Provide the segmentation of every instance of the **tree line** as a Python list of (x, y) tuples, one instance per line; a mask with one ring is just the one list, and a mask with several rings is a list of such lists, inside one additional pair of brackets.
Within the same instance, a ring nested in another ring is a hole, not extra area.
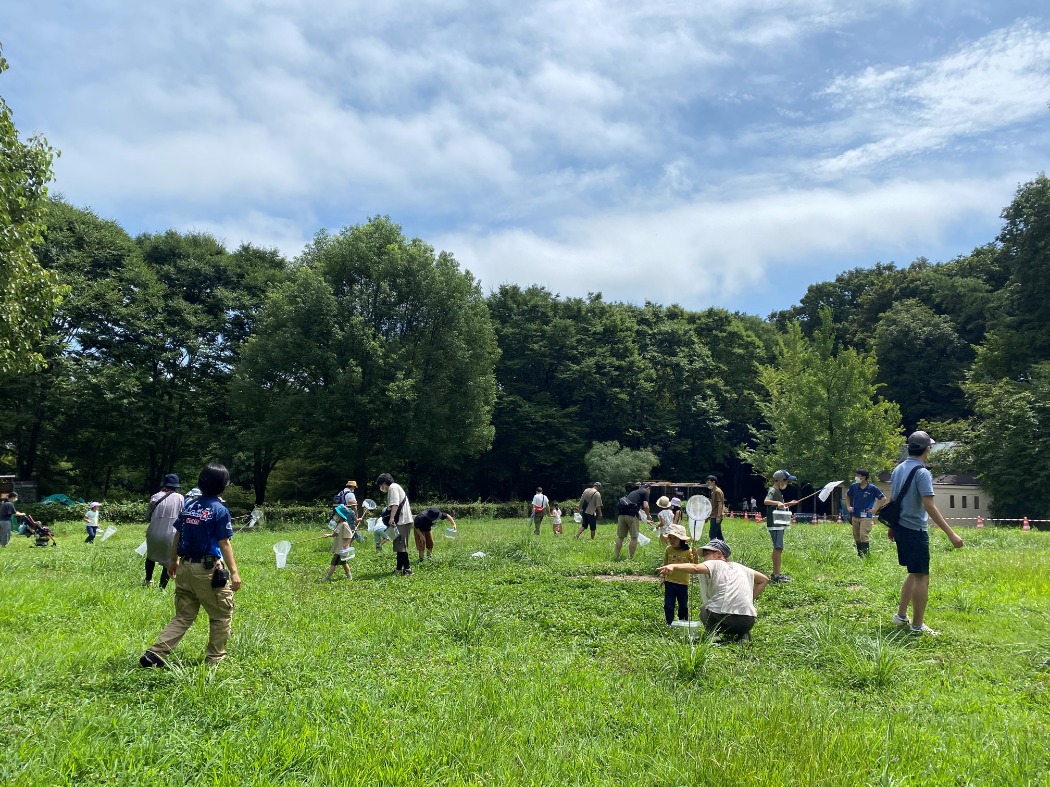
[(504, 285), (489, 294), (449, 254), (408, 236), (387, 216), (316, 237), (295, 259), (247, 243), (231, 251), (212, 235), (172, 231), (129, 236), (118, 224), (47, 194), (52, 152), (43, 139), (20, 141), (6, 106), (0, 102), (0, 134), (7, 164), (0, 172), (0, 248), (4, 308), (0, 324), (0, 464), (52, 491), (118, 497), (155, 489), (164, 473), (220, 458), (257, 501), (317, 499), (349, 477), (366, 480), (385, 470), (403, 478), (410, 492), (463, 500), (524, 498), (539, 484), (554, 498), (570, 499), (599, 473), (618, 478), (646, 467), (658, 477), (691, 482), (715, 471), (731, 501), (762, 492), (763, 476), (788, 465), (809, 485), (841, 477), (861, 463), (876, 471), (892, 465), (903, 434), (922, 427), (961, 446), (938, 457), (940, 469), (975, 471), (991, 494), (997, 515), (1050, 515), (1050, 505), (1038, 492), (1050, 478), (1050, 339), (1045, 328), (1050, 281), (1050, 181), (1042, 174), (1017, 189), (996, 239), (955, 260), (857, 268), (810, 287), (798, 305), (764, 319), (725, 310), (608, 302), (598, 293), (566, 297), (537, 286)]

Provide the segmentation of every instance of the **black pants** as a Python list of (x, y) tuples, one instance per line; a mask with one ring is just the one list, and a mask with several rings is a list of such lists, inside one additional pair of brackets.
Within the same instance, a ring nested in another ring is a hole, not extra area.
[(678, 618), (681, 620), (688, 620), (688, 585), (684, 585), (671, 582), (664, 582), (664, 589), (665, 593), (664, 606), (666, 623), (670, 625), (674, 618), (674, 612), (676, 601), (678, 606)]
[(722, 520), (710, 518), (709, 537), (710, 541), (714, 539), (724, 540), (721, 525)]
[[(151, 582), (153, 578), (155, 566), (157, 566), (157, 563), (147, 558), (145, 562), (145, 578), (146, 582)], [(159, 584), (161, 588), (165, 588), (169, 580), (167, 566), (161, 565), (161, 576)]]
[(735, 638), (749, 633), (757, 620), (754, 616), (714, 613), (708, 610), (701, 610), (701, 618), (708, 632), (719, 632)]

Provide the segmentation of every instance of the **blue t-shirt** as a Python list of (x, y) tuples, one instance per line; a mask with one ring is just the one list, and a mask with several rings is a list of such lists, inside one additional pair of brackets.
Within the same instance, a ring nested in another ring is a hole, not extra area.
[(884, 494), (877, 487), (869, 483), (863, 489), (859, 483), (853, 483), (848, 489), (847, 494), (853, 505), (851, 514), (858, 517), (869, 516), (868, 512), (873, 508), (875, 501), (884, 498)]
[[(923, 505), (923, 497), (930, 497), (934, 496), (932, 474), (917, 458), (909, 458), (897, 466), (891, 473), (891, 489), (892, 499), (900, 501), (901, 513), (899, 521), (901, 526), (913, 530), (924, 530), (928, 529), (927, 514)], [(910, 472), (916, 465), (920, 468), (914, 475), (911, 486), (905, 498), (899, 500), (899, 495)]]
[(233, 533), (230, 514), (223, 504), (215, 497), (203, 496), (187, 503), (174, 523), (174, 527), (178, 534), (178, 543), (177, 552), (180, 557), (198, 559), (210, 554), (221, 558), (218, 542), (232, 537)]

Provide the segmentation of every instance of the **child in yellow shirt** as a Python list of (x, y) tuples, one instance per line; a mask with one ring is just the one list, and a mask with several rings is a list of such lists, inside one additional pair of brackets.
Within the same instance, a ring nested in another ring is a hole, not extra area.
[[(678, 619), (689, 620), (688, 605), (689, 574), (682, 570), (668, 571), (663, 579), (664, 591), (664, 608), (666, 623), (672, 625), (676, 603), (678, 608)], [(697, 563), (698, 557), (695, 551), (690, 548), (689, 536), (682, 524), (673, 524), (668, 527), (667, 539), (668, 543), (664, 557), (664, 564)]]

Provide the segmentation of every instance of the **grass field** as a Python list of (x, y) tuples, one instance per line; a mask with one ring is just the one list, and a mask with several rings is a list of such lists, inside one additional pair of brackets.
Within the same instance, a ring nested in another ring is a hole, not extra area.
[[(244, 532), (233, 541), (243, 579), (227, 661), (215, 669), (204, 666), (204, 617), (182, 643), (168, 671), (139, 669), (137, 659), (172, 614), (172, 590), (142, 588), (142, 560), (133, 552), (146, 528), (123, 527), (107, 542), (86, 545), (78, 523), (58, 524), (59, 548), (35, 548), (17, 535), (0, 555), (0, 782), (13, 785), (194, 784), (255, 785), (519, 784), (742, 785), (1044, 785), (1050, 782), (1050, 534), (966, 530), (967, 547), (955, 553), (941, 533), (933, 533), (933, 577), (928, 623), (944, 635), (916, 640), (889, 625), (902, 576), (889, 543), (876, 538), (870, 560), (857, 559), (846, 525), (796, 526), (787, 536), (784, 567), (796, 581), (766, 590), (750, 645), (687, 644), (664, 626), (660, 585), (631, 579), (651, 575), (663, 556), (655, 540), (631, 561), (611, 562), (612, 528), (602, 525), (595, 542), (531, 535), (524, 521), (461, 521), (459, 540), (437, 539), (437, 559), (406, 578), (393, 577), (393, 555), (359, 547), (352, 582), (315, 584), (328, 565), (327, 540), (293, 547), (287, 570), (276, 570), (272, 543), (309, 533)], [(735, 559), (769, 573), (769, 539), (761, 525), (734, 520), (724, 525)]]

